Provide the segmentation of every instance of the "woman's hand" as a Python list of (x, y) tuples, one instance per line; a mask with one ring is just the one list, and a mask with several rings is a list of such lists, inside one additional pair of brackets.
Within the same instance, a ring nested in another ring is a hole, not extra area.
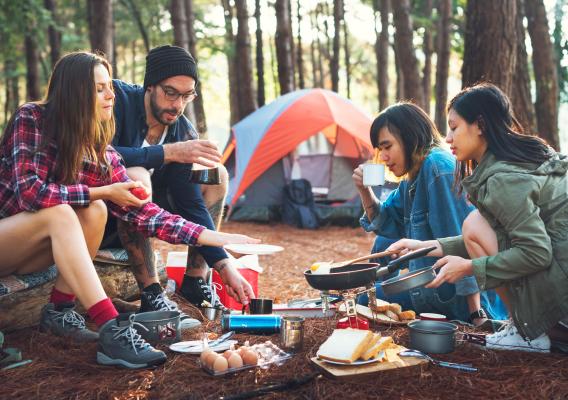
[(436, 240), (423, 241), (410, 239), (402, 239), (390, 245), (386, 250), (389, 251), (396, 251), (399, 253), (397, 255), (393, 255), (393, 258), (399, 257), (404, 255), (411, 251), (418, 250), (423, 248), (432, 247), (436, 246), (436, 249), (428, 253), (427, 256), (435, 257), (439, 257), (443, 256), (443, 252), (440, 243)]
[(213, 231), (206, 228), (199, 236), (198, 240), (198, 244), (212, 246), (221, 247), (227, 244), (256, 244), (262, 241), (259, 239), (252, 238), (248, 236), (240, 234), (235, 234)]
[(438, 260), (433, 266), (435, 269), (440, 268), (435, 279), (424, 287), (431, 288), (436, 288), (445, 282), (454, 283), (462, 278), (473, 274), (473, 266), (471, 260), (456, 256), (447, 256)]
[[(151, 201), (151, 189), (146, 187), (140, 182), (129, 181), (131, 182), (121, 182), (112, 184), (107, 186), (107, 195), (102, 199), (108, 200), (122, 207), (140, 207)], [(131, 190), (138, 188), (143, 188), (148, 195), (147, 198), (143, 199), (138, 198)]]
[(365, 187), (363, 184), (363, 165), (365, 164), (360, 164), (353, 172), (352, 178), (354, 183), (356, 187), (359, 192), (369, 191), (370, 189), (369, 187)]

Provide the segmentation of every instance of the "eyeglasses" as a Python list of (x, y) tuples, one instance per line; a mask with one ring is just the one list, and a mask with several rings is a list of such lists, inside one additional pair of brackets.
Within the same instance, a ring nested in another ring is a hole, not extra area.
[(195, 90), (183, 94), (174, 89), (170, 87), (159, 84), (159, 85), (164, 93), (166, 99), (172, 102), (177, 101), (177, 99), (181, 97), (183, 103), (188, 103), (195, 99), (198, 95)]

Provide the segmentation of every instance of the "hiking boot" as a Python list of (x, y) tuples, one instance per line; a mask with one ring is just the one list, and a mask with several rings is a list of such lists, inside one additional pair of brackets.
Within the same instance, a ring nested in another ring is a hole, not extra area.
[(210, 285), (201, 277), (192, 277), (185, 274), (180, 290), (180, 294), (191, 303), (198, 307), (211, 307), (225, 309), (224, 305), (221, 302), (215, 291), (215, 287)]
[(168, 298), (165, 292), (158, 293), (154, 293), (143, 291), (141, 295), (141, 304), (139, 312), (162, 311), (178, 311), (180, 314), (180, 330), (195, 328), (202, 324), (197, 319), (191, 318), (186, 314), (180, 310), (178, 306), (175, 302)]
[(144, 326), (134, 321), (134, 314), (121, 314), (116, 318), (108, 321), (99, 330), (99, 338), (97, 356), (97, 363), (104, 365), (115, 365), (132, 369), (145, 368), (162, 364), (166, 361), (166, 356), (164, 352), (155, 349), (140, 336), (136, 329), (146, 329)]
[(530, 352), (541, 352), (546, 353), (550, 352), (551, 343), (548, 335), (544, 334), (541, 335), (535, 339), (531, 340), (523, 338), (519, 333), (513, 322), (512, 321), (497, 332), (486, 336), (486, 347), (491, 349), (508, 350), (518, 350)]
[(81, 342), (87, 342), (99, 340), (99, 334), (86, 328), (85, 320), (81, 315), (74, 311), (75, 303), (66, 303), (60, 305), (61, 311), (56, 310), (54, 303), (49, 303), (42, 307), (39, 327), (41, 332), (47, 333), (48, 332), (58, 336), (69, 338)]

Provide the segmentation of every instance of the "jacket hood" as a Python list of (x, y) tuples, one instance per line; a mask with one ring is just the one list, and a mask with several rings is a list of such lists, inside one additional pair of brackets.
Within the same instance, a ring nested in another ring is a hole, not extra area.
[(498, 173), (504, 172), (509, 173), (526, 173), (539, 176), (550, 175), (566, 175), (568, 171), (568, 156), (556, 152), (552, 157), (541, 164), (531, 163), (518, 163), (499, 161), (489, 150), (482, 158), (479, 164), (471, 176), (467, 177), (463, 181), (464, 188), (469, 191), (472, 187), (477, 186), (483, 183), (492, 176)]

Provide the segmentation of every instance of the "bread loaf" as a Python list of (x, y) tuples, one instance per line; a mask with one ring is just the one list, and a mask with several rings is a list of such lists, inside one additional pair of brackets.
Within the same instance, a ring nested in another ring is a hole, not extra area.
[(359, 358), (366, 349), (370, 341), (374, 339), (374, 333), (368, 330), (348, 329), (335, 329), (332, 334), (320, 347), (317, 353), (318, 358), (338, 362), (351, 363)]
[(374, 345), (367, 349), (367, 351), (360, 357), (364, 360), (368, 360), (372, 358), (375, 358), (379, 352), (386, 349), (393, 341), (392, 337), (386, 336), (388, 337), (380, 337), (379, 339)]
[(402, 320), (414, 320), (416, 317), (416, 315), (414, 311), (412, 310), (406, 310), (408, 311), (404, 311), (398, 314), (398, 317)]

